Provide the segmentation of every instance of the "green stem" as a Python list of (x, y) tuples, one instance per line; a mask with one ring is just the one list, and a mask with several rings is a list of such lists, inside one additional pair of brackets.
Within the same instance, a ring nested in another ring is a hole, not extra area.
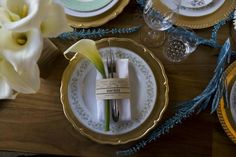
[(110, 101), (109, 100), (105, 100), (105, 131), (109, 131), (110, 129)]

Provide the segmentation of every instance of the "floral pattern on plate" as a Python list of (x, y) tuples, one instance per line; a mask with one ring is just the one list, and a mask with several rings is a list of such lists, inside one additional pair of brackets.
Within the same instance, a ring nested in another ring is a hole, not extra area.
[[(156, 97), (157, 91), (156, 85), (155, 78), (149, 66), (141, 57), (129, 50), (123, 48), (111, 47), (112, 51), (116, 51), (116, 58), (125, 58), (129, 59), (129, 66), (131, 85), (131, 92), (136, 91), (135, 88), (137, 88), (139, 92), (134, 92), (136, 95), (132, 97), (132, 94), (131, 95), (131, 104), (133, 113), (132, 114), (132, 121), (121, 121), (117, 123), (111, 122), (110, 131), (105, 133), (104, 128), (104, 122), (98, 121), (94, 115), (96, 114), (96, 106), (92, 104), (96, 103), (95, 94), (95, 90), (90, 89), (91, 87), (95, 89), (96, 69), (90, 64), (88, 60), (84, 59), (78, 63), (73, 73), (69, 82), (68, 89), (68, 93), (70, 105), (74, 114), (79, 121), (84, 125), (90, 129), (96, 132), (104, 134), (113, 135), (117, 135), (129, 132), (138, 127), (145, 121), (150, 114), (153, 108), (156, 101)], [(109, 55), (108, 50), (109, 52), (110, 48), (101, 48), (100, 51), (103, 58)], [(88, 101), (88, 95), (90, 96)], [(139, 97), (142, 96), (143, 98)]]
[(181, 2), (181, 6), (189, 8), (199, 8), (204, 7), (208, 5), (212, 2), (214, 1), (212, 0), (182, 0)]
[[(179, 14), (184, 16), (191, 17), (197, 17), (206, 16), (215, 12), (225, 3), (225, 0), (214, 0), (213, 2), (208, 5), (204, 7), (198, 8), (191, 8), (180, 6), (179, 10), (178, 11)], [(162, 3), (169, 8), (173, 10), (174, 10), (175, 6), (176, 8), (176, 3), (173, 2), (176, 0), (161, 0)]]

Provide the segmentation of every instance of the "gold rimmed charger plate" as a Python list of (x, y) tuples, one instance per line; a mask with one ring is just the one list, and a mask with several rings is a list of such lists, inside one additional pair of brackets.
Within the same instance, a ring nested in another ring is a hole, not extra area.
[(118, 16), (128, 4), (130, 0), (119, 0), (116, 5), (115, 5), (110, 9), (104, 13), (100, 15), (92, 17), (85, 18), (75, 17), (67, 15), (67, 20), (69, 25), (76, 28), (84, 28), (95, 27), (100, 26), (104, 24)]
[(141, 138), (144, 136), (152, 129), (157, 125), (161, 118), (164, 112), (167, 107), (169, 98), (168, 97), (169, 88), (168, 83), (167, 77), (165, 73), (164, 68), (160, 61), (152, 54), (150, 50), (147, 49), (143, 46), (137, 43), (132, 40), (124, 38), (108, 38), (97, 41), (96, 42), (97, 47), (100, 48), (109, 47), (109, 45), (113, 47), (119, 47), (127, 49), (134, 52), (144, 59), (144, 60), (150, 67), (154, 75), (156, 82), (158, 92), (155, 104), (150, 114), (146, 120), (138, 127), (126, 133), (122, 134), (114, 135), (110, 135), (98, 133), (86, 127), (77, 119), (73, 113), (72, 109), (70, 108), (68, 94), (68, 84), (71, 76), (76, 66), (81, 60), (81, 55), (78, 54), (73, 57), (66, 69), (63, 75), (62, 79), (61, 90), (60, 88), (61, 96), (61, 101), (63, 105), (64, 112), (67, 118), (74, 127), (76, 129), (83, 135), (91, 139), (92, 140), (102, 144), (111, 144), (115, 145), (120, 144), (124, 144)]
[[(233, 10), (236, 6), (236, 1), (234, 0), (225, 0), (224, 4), (216, 11), (213, 13), (205, 16), (197, 17), (190, 17), (179, 15), (176, 20), (175, 25), (180, 26), (188, 27), (194, 29), (199, 29), (206, 28), (210, 27), (214, 25), (220, 21), (228, 17), (228, 16)], [(155, 6), (159, 11), (164, 13), (165, 12), (169, 10), (160, 0), (156, 0), (158, 1), (155, 1)]]
[[(227, 107), (224, 102), (223, 97), (220, 101), (219, 108), (218, 106), (217, 113), (218, 117), (221, 124), (224, 130), (230, 139), (236, 144), (236, 124), (233, 119), (230, 109), (230, 107)], [(226, 77), (228, 89), (228, 92), (230, 92), (233, 84), (236, 79), (236, 62), (235, 60), (226, 70)]]

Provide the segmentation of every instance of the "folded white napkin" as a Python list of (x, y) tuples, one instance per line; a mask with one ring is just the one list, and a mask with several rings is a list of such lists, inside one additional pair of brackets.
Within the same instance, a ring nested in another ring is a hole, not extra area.
[[(117, 102), (119, 113), (119, 121), (127, 121), (131, 120), (131, 108), (130, 99), (120, 99), (122, 100), (117, 100)], [(117, 59), (116, 62), (116, 74), (117, 78), (129, 78), (128, 61), (128, 59)], [(104, 119), (105, 101), (103, 100), (97, 100), (97, 118), (99, 121), (103, 121), (105, 118)], [(101, 74), (98, 71), (97, 73), (97, 77), (96, 79), (98, 80), (102, 78)]]

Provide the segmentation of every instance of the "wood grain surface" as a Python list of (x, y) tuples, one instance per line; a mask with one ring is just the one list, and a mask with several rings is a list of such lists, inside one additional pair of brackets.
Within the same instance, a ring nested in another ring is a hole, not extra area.
[[(53, 65), (47, 66), (41, 69), (42, 73), (47, 72), (47, 77), (41, 80), (41, 89), (37, 94), (31, 95), (19, 95), (16, 100), (0, 101), (0, 150), (16, 151), (46, 154), (70, 155), (84, 157), (98, 157), (115, 156), (116, 151), (128, 147), (134, 143), (118, 146), (101, 145), (91, 141), (84, 137), (72, 127), (64, 115), (60, 98), (60, 90), (59, 92), (61, 78), (63, 71), (69, 62), (60, 53)], [(205, 111), (186, 120), (180, 125), (171, 130), (170, 133), (151, 143), (142, 150), (133, 156), (183, 157), (181, 156), (198, 157), (232, 157), (236, 155), (236, 146), (228, 138), (224, 132), (215, 113), (211, 115), (209, 111)], [(178, 64), (171, 63), (164, 59), (162, 52), (162, 48), (151, 49), (156, 56), (161, 60), (164, 65), (169, 80), (170, 90), (170, 103), (162, 121), (173, 114), (175, 110), (175, 104), (181, 101), (193, 98), (200, 93), (208, 83), (212, 76), (219, 50), (204, 46), (199, 46), (198, 49), (183, 62)], [(144, 23), (139, 9), (133, 0), (131, 2), (124, 12), (115, 19), (103, 26), (105, 28), (131, 26)], [(70, 46), (73, 42), (56, 39), (52, 39), (53, 42), (61, 52)], [(227, 25), (219, 32), (219, 42), (223, 43), (229, 35), (229, 25)], [(140, 43), (139, 32), (129, 35), (120, 35), (115, 37), (121, 37), (130, 38)], [(211, 28), (196, 31), (197, 34), (209, 38)]]

